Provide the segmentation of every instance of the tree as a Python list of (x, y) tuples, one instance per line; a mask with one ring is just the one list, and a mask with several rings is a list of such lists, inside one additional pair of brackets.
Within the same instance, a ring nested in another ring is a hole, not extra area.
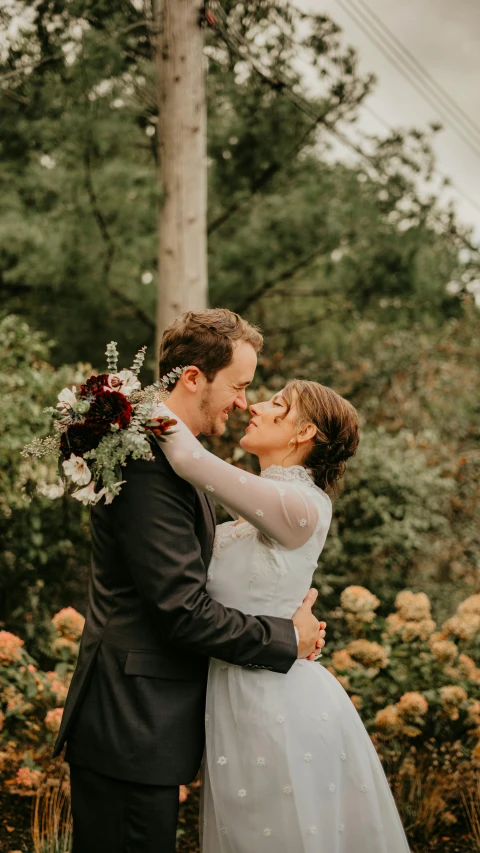
[(163, 196), (158, 225), (159, 243), (158, 268), (156, 350), (158, 352), (163, 331), (177, 316), (187, 310), (201, 310), (207, 305), (206, 186), (206, 110), (203, 55), (202, 0), (155, 0), (156, 45), (155, 56), (158, 80), (158, 143), (160, 167), (160, 184)]

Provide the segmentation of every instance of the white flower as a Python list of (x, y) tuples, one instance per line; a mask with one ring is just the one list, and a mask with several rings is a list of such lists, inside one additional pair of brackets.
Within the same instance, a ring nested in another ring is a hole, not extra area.
[(309, 830), (309, 834), (314, 835), (318, 834), (317, 833), (317, 827), (313, 826), (311, 826)]
[(277, 723), (283, 723), (285, 721), (285, 717), (281, 715), (278, 715), (276, 718)]
[(228, 760), (225, 756), (220, 756), (217, 760), (217, 764), (222, 765), (226, 765)]
[(210, 572), (208, 572), (207, 575), (207, 581), (209, 581), (213, 580), (213, 574)]
[(197, 459), (201, 458), (202, 454), (200, 453), (202, 452), (196, 451), (192, 453), (192, 457), (196, 459)]
[(285, 786), (284, 787), (284, 793), (285, 793), (289, 795), (293, 792), (293, 787), (289, 785)]
[(261, 509), (257, 509), (255, 513), (257, 516), (262, 517), (263, 517), (264, 513)]
[(114, 498), (118, 495), (120, 491), (121, 486), (127, 481), (118, 481), (117, 483), (113, 484), (107, 488), (105, 488), (105, 505), (111, 504)]
[(225, 826), (222, 826), (220, 831), (223, 836), (227, 835), (227, 830)]
[(214, 492), (215, 490), (213, 486), (207, 484), (206, 486), (205, 484), (205, 489), (210, 492)]
[(265, 828), (263, 831), (263, 835), (266, 836), (271, 836), (272, 834), (272, 830), (269, 828)]
[(76, 396), (76, 388), (74, 385), (72, 389), (64, 388), (58, 395), (58, 399), (57, 408), (62, 411), (65, 412), (75, 407), (77, 401)]
[(304, 527), (307, 525), (307, 519), (303, 518), (299, 520), (299, 526), (303, 528)]
[(72, 497), (81, 502), (84, 506), (95, 505), (102, 498), (105, 493), (105, 488), (102, 488), (99, 493), (95, 493), (95, 482), (91, 480), (88, 485), (72, 494)]
[(339, 832), (343, 832), (345, 827), (343, 823), (340, 823), (339, 826)]
[(242, 798), (243, 798), (246, 796), (247, 792), (245, 789), (240, 789), (238, 792), (238, 796)]
[(141, 384), (137, 377), (132, 371), (124, 369), (117, 373), (108, 375), (107, 384), (107, 390), (116, 390), (121, 392), (124, 396), (128, 397), (133, 391), (140, 390)]
[(361, 791), (365, 793), (366, 791), (367, 793), (368, 789), (367, 785), (363, 784), (361, 787)]
[(257, 765), (260, 766), (265, 766), (266, 762), (264, 757), (258, 757), (257, 760)]
[(240, 476), (239, 481), (240, 483), (245, 484), (247, 482), (247, 478), (244, 476)]
[(308, 762), (312, 761), (313, 757), (314, 756), (310, 753), (306, 753), (304, 756), (304, 761)]
[(324, 712), (320, 714), (321, 718), (321, 719), (325, 721), (328, 720), (328, 714), (325, 712)]
[(57, 499), (63, 496), (64, 492), (64, 488), (63, 483), (48, 483), (44, 480), (40, 480), (37, 484), (37, 492), (43, 496), (51, 500)]
[(346, 756), (345, 752), (342, 752), (340, 755), (340, 757), (342, 761), (346, 761), (347, 756)]
[(336, 785), (332, 782), (330, 783), (329, 784), (329, 789), (332, 793), (333, 792), (336, 790)]
[(68, 477), (76, 484), (83, 486), (87, 485), (91, 480), (91, 473), (84, 459), (73, 454), (71, 454), (68, 460), (65, 460), (62, 464), (65, 474)]
[(205, 722), (208, 722), (210, 718), (209, 714), (207, 712), (205, 715)]

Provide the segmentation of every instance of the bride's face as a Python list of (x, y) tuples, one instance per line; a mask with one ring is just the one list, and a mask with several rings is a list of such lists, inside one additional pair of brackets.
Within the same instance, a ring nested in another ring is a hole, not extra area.
[(252, 416), (240, 443), (241, 447), (247, 451), (259, 456), (276, 452), (284, 452), (286, 458), (296, 446), (292, 440), (296, 434), (296, 408), (294, 402), (287, 414), (287, 404), (280, 391), (267, 401), (256, 403), (248, 408)]

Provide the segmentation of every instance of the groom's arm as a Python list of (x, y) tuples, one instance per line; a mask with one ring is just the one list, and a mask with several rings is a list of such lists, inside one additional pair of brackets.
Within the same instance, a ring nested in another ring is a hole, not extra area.
[(195, 530), (195, 509), (196, 495), (193, 487), (173, 474), (167, 463), (157, 457), (155, 463), (139, 461), (128, 465), (126, 484), (112, 505), (119, 549), (130, 570), (140, 596), (165, 640), (173, 645), (239, 665), (263, 667), (286, 673), (297, 658), (297, 642), (292, 620), (265, 616), (255, 617), (225, 606), (209, 597), (205, 589), (206, 570), (201, 556), (200, 545)]

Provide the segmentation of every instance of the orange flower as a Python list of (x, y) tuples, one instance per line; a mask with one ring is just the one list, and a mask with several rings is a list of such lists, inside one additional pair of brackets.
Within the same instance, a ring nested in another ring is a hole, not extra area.
[(68, 690), (67, 686), (64, 684), (56, 672), (52, 671), (46, 672), (46, 674), (51, 690), (59, 704), (64, 704), (67, 696)]
[(82, 634), (85, 621), (84, 617), (72, 607), (67, 607), (58, 612), (52, 619), (52, 624), (60, 635), (64, 638), (73, 642), (78, 642)]
[(397, 703), (398, 715), (404, 719), (414, 719), (427, 713), (428, 709), (428, 702), (422, 694), (412, 691), (404, 694)]
[(5, 716), (1, 710), (0, 711), (0, 733), (3, 729), (5, 720)]
[(375, 725), (384, 735), (391, 735), (398, 732), (400, 722), (398, 716), (398, 711), (396, 705), (390, 705), (378, 711), (375, 718)]
[(38, 787), (42, 778), (42, 772), (38, 770), (33, 770), (27, 767), (22, 767), (18, 769), (16, 776), (16, 783), (21, 787), (33, 789)]
[(400, 617), (406, 621), (419, 621), (430, 618), (430, 604), (428, 596), (424, 593), (414, 593), (409, 590), (404, 590), (397, 594), (395, 604)]
[(440, 688), (440, 695), (443, 707), (443, 710), (447, 717), (453, 721), (459, 720), (459, 714), (458, 707), (464, 703), (467, 700), (468, 696), (465, 690), (461, 687), (457, 685), (447, 685)]
[(59, 731), (63, 715), (63, 708), (56, 708), (49, 711), (46, 716), (44, 722), (47, 729), (55, 734)]
[(23, 640), (17, 636), (7, 631), (2, 630), (0, 633), (0, 664), (8, 665), (21, 659), (21, 649), (24, 644)]
[(388, 657), (386, 651), (380, 644), (362, 639), (351, 641), (347, 647), (347, 651), (353, 658), (366, 667), (385, 668), (388, 664)]
[(334, 651), (332, 655), (332, 662), (335, 669), (341, 672), (356, 668), (358, 665), (353, 659), (347, 650), (343, 649), (343, 650)]
[(417, 639), (428, 640), (431, 636), (436, 626), (435, 620), (425, 618), (421, 620), (413, 621), (407, 621), (404, 626), (401, 634), (403, 642), (410, 642)]
[(454, 642), (447, 640), (439, 640), (430, 642), (431, 651), (438, 662), (444, 664), (453, 664), (458, 655), (458, 648)]
[(379, 599), (367, 589), (361, 586), (356, 586), (352, 585), (344, 589), (341, 595), (341, 605), (343, 609), (359, 616), (360, 620), (364, 618), (365, 614), (369, 617), (367, 621), (371, 621), (370, 616), (372, 611), (376, 610), (380, 603)]
[(352, 703), (358, 712), (359, 711), (363, 708), (363, 700), (361, 696), (357, 694), (352, 694), (350, 697)]

